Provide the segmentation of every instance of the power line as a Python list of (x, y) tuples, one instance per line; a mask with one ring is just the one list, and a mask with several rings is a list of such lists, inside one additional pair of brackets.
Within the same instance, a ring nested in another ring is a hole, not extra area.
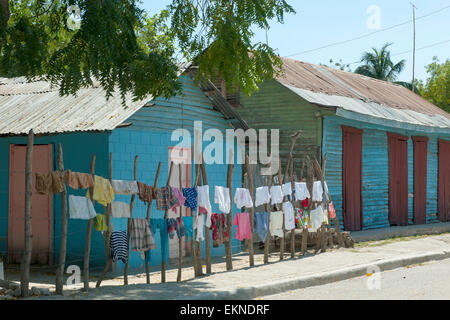
[[(288, 55), (285, 57), (290, 57), (303, 54), (320, 50), (326, 48), (338, 45), (343, 44), (357, 40), (370, 36), (374, 34), (390, 30), (410, 23), (414, 21), (411, 18), (410, 20), (382, 29), (365, 34), (354, 38), (333, 43), (316, 48)], [(431, 12), (415, 19), (416, 21), (432, 15), (441, 12), (446, 9), (450, 8), (450, 5), (449, 5), (439, 9)]]

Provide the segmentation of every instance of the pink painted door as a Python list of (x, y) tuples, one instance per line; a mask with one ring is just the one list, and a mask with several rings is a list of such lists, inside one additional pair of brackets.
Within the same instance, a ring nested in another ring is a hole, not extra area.
[[(169, 185), (173, 187), (180, 188), (180, 180), (179, 178), (181, 174), (181, 188), (191, 187), (191, 149), (187, 148), (169, 147), (169, 153), (168, 157), (169, 161), (173, 161), (174, 165)], [(178, 239), (176, 235), (173, 239), (169, 239), (169, 258), (174, 258), (178, 257), (179, 252), (179, 248)], [(191, 210), (186, 207), (182, 206), (176, 208), (176, 212), (171, 209), (170, 208), (168, 216), (170, 218), (179, 218), (181, 209), (182, 216), (192, 216)], [(186, 244), (183, 247), (183, 255), (189, 252), (190, 246), (188, 246), (183, 239), (183, 244)], [(181, 173), (180, 172), (180, 168), (179, 163), (181, 163)]]
[[(34, 172), (46, 173), (52, 170), (52, 145), (35, 145), (33, 149), (33, 161), (32, 165), (33, 175), (32, 214), (32, 264), (52, 264), (52, 195), (38, 195), (34, 190), (35, 180)], [(10, 145), (9, 202), (8, 237), (8, 257), (9, 263), (20, 263), (24, 247), (24, 220), (25, 198), (25, 168), (26, 146), (14, 145)]]
[(443, 140), (439, 139), (438, 142), (438, 219), (443, 222), (450, 221), (450, 141)]

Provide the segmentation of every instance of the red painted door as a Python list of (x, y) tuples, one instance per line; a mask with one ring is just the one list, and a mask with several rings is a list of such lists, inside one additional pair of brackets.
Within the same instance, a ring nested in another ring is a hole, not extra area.
[(414, 224), (425, 224), (426, 220), (427, 178), (427, 147), (428, 137), (412, 137), (414, 149), (414, 216), (413, 218)]
[(438, 154), (439, 158), (438, 163), (438, 219), (441, 221), (450, 221), (450, 141), (439, 140), (438, 144)]
[[(24, 247), (24, 220), (25, 198), (25, 166), (26, 146), (10, 145), (9, 204), (8, 235), (8, 257), (9, 263), (20, 263)], [(33, 173), (32, 214), (32, 264), (52, 264), (52, 195), (41, 195), (36, 193), (34, 188), (35, 182), (35, 177)], [(32, 166), (33, 172), (46, 173), (52, 170), (52, 149), (51, 145), (35, 145), (33, 149), (33, 161)]]
[(343, 144), (343, 217), (344, 227), (346, 231), (354, 231), (362, 229), (363, 221), (362, 196), (361, 194), (362, 188), (362, 130), (346, 126), (342, 126)]
[(391, 133), (388, 133), (389, 149), (389, 221), (391, 225), (403, 226), (408, 224), (408, 171), (407, 148), (407, 143), (408, 137), (403, 136)]

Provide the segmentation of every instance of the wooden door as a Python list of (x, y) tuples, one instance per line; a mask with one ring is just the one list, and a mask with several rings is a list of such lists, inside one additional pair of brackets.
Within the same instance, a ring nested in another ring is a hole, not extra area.
[[(52, 264), (52, 195), (41, 195), (35, 192), (35, 172), (42, 173), (46, 173), (52, 171), (52, 145), (35, 145), (33, 148), (33, 157), (32, 168), (33, 172), (32, 213), (32, 264)], [(20, 263), (24, 247), (24, 221), (25, 199), (25, 168), (26, 146), (14, 145), (10, 145), (9, 198), (8, 240), (8, 257), (9, 263)]]
[(426, 224), (426, 211), (427, 189), (427, 147), (428, 137), (412, 137), (414, 152), (413, 160), (414, 162), (414, 214), (413, 218), (414, 224)]
[(439, 139), (438, 144), (438, 205), (438, 219), (443, 222), (450, 221), (450, 141), (447, 141)]
[(408, 137), (403, 136), (391, 133), (388, 133), (389, 163), (389, 221), (391, 225), (403, 226), (408, 224), (408, 170), (407, 147), (407, 143)]
[[(174, 165), (169, 185), (173, 187), (180, 188), (180, 182), (179, 175), (180, 177), (179, 163), (182, 163), (181, 170), (181, 182), (183, 188), (187, 187), (191, 187), (191, 149), (187, 148), (169, 147), (169, 163), (173, 160)], [(176, 211), (169, 209), (168, 218), (179, 218), (181, 209), (182, 216), (192, 216), (191, 210), (184, 206), (176, 207)], [(169, 254), (170, 258), (178, 257), (179, 248), (178, 243), (178, 239), (176, 235), (173, 239), (169, 239)], [(190, 246), (186, 245), (183, 248), (183, 256), (190, 248)], [(184, 240), (183, 242), (185, 245), (186, 243)]]
[(361, 193), (362, 189), (362, 134), (363, 130), (345, 126), (342, 126), (343, 156), (343, 217), (344, 227), (346, 231), (352, 231), (361, 230), (363, 225), (363, 216), (362, 197)]

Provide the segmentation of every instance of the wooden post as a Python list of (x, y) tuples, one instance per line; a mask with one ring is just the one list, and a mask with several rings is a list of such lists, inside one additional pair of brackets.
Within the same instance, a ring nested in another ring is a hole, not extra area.
[[(206, 271), (207, 275), (212, 273), (211, 268), (211, 256), (210, 249), (211, 251), (210, 238), (210, 227), (206, 226), (206, 222), (205, 225), (205, 259)], [(203, 185), (208, 185), (206, 170), (205, 163), (204, 165), (204, 161), (202, 158), (201, 169), (202, 171)]]
[[(134, 205), (135, 195), (134, 193), (131, 198), (130, 207), (130, 218), (127, 219), (127, 261), (124, 268), (124, 285), (128, 285), (128, 274), (130, 250), (131, 222), (133, 209)], [(133, 169), (134, 176), (134, 180), (137, 180), (137, 167), (138, 155), (135, 155), (134, 164), (134, 171)]]
[[(89, 288), (89, 261), (90, 257), (91, 241), (92, 229), (94, 218), (88, 220), (88, 221), (85, 244), (84, 261), (83, 269), (84, 279), (84, 286), (83, 290), (88, 292)], [(92, 156), (90, 172), (94, 181), (95, 181), (95, 162), (96, 158), (94, 153)], [(93, 187), (90, 187), (89, 190), (90, 200), (94, 206), (93, 193)]]
[(32, 216), (31, 212), (32, 208), (32, 183), (33, 179), (32, 174), (33, 149), (34, 141), (34, 134), (32, 129), (28, 133), (25, 164), (25, 205), (24, 220), (25, 246), (20, 267), (20, 280), (21, 296), (26, 297), (30, 295), (29, 286), (29, 275), (32, 251)]
[[(65, 184), (63, 190), (61, 194), (61, 233), (60, 244), (59, 261), (57, 270), (56, 275), (56, 293), (63, 296), (63, 283), (66, 255), (67, 233), (68, 218), (67, 215), (67, 192)], [(63, 152), (61, 144), (58, 144), (58, 168), (61, 173), (64, 171)]]
[[(194, 250), (193, 254), (194, 262), (194, 271), (195, 277), (197, 277), (203, 275), (203, 271), (201, 261), (201, 242), (196, 240), (197, 238), (198, 231), (199, 230), (195, 229), (193, 242), (194, 242)], [(200, 166), (201, 165), (197, 164), (195, 165), (196, 169), (196, 179), (194, 187), (196, 188), (200, 183), (201, 186), (201, 175)], [(195, 224), (194, 227), (195, 228)]]
[[(253, 248), (254, 218), (254, 204), (250, 209), (250, 219), (251, 233), (251, 237), (248, 241), (249, 259), (249, 263), (250, 267), (254, 266), (254, 252)], [(253, 185), (251, 168), (249, 162), (249, 157), (250, 156), (246, 155), (246, 161), (247, 177), (248, 185), (251, 197), (253, 198)]]
[[(283, 236), (280, 240), (280, 260), (282, 260), (284, 259), (285, 235), (284, 222), (285, 224), (284, 211), (283, 214), (283, 222), (282, 226), (283, 232)], [(278, 179), (279, 185), (282, 186), (281, 173), (281, 159), (279, 162)], [(286, 197), (283, 197), (283, 201), (280, 206), (281, 207), (281, 211), (283, 211), (283, 203), (285, 199), (284, 198)]]
[(233, 269), (232, 262), (232, 249), (231, 245), (232, 233), (232, 199), (232, 180), (234, 168), (234, 163), (233, 165), (231, 160), (228, 165), (227, 176), (227, 187), (229, 188), (230, 198), (230, 211), (227, 216), (226, 218), (227, 228), (227, 234), (228, 236), (225, 243), (226, 261), (226, 267), (227, 271)]
[[(164, 283), (166, 282), (166, 274), (165, 265), (165, 261), (162, 261), (161, 266), (161, 282)], [(173, 161), (171, 161), (170, 164), (169, 172), (167, 181), (166, 186), (166, 187), (169, 186), (170, 181), (173, 169)], [(164, 219), (167, 219), (168, 215), (168, 209), (165, 210)], [(168, 243), (167, 245), (169, 245)]]
[[(150, 284), (150, 276), (149, 265), (148, 256), (150, 253), (151, 252), (147, 251), (145, 253), (145, 261), (146, 279), (146, 283), (149, 284)], [(160, 169), (162, 164), (163, 163), (159, 162), (155, 178), (153, 186), (153, 189), (156, 189), (159, 177), (160, 171)], [(150, 222), (150, 214), (153, 198), (151, 198), (151, 199), (147, 205), (147, 211), (146, 218), (149, 224)]]
[[(293, 205), (294, 210), (297, 207), (296, 202), (295, 200), (294, 202), (294, 196), (293, 194), (295, 189), (294, 180), (294, 174), (293, 159), (291, 159), (290, 166), (290, 176), (291, 188), (293, 192), (290, 197), (291, 197), (291, 201)], [(295, 226), (294, 229), (291, 230), (291, 241), (290, 245), (291, 253), (291, 258), (294, 258), (295, 256)], [(294, 216), (295, 214), (295, 210), (294, 212)]]
[[(312, 199), (313, 177), (313, 173), (310, 161), (308, 156), (307, 155), (306, 164), (307, 173), (306, 176), (306, 181), (308, 190), (311, 196), (310, 200), (309, 198), (309, 203), (308, 208), (305, 208), (305, 211), (308, 211), (308, 215), (310, 215), (310, 211), (312, 207)], [(307, 253), (308, 228), (303, 227), (302, 232), (302, 245), (301, 254), (304, 255)]]
[[(182, 245), (182, 237), (179, 237), (179, 248), (178, 265), (177, 282), (179, 282), (181, 281), (182, 271), (182, 260), (183, 254)], [(183, 187), (182, 180), (182, 165), (180, 162), (179, 167), (179, 178), (180, 192), (181, 192)], [(180, 220), (180, 224), (182, 220), (182, 207), (181, 205), (179, 209), (180, 211), (179, 216)]]
[[(270, 261), (268, 260), (269, 256), (269, 249), (271, 236), (270, 233), (270, 220), (271, 210), (271, 206), (270, 202), (265, 205), (266, 211), (267, 211), (269, 216), (268, 223), (269, 230), (268, 230), (264, 245), (264, 256), (263, 260), (264, 264), (266, 264)], [(269, 191), (272, 183), (272, 175), (268, 175), (270, 176), (267, 176), (267, 185), (269, 189)], [(270, 164), (269, 162), (269, 166), (270, 168)]]
[[(112, 231), (111, 219), (112, 211), (112, 204), (108, 204), (106, 210), (106, 221), (107, 229), (104, 235), (105, 248), (106, 258), (106, 263), (103, 271), (98, 280), (95, 287), (99, 287), (105, 276), (112, 264), (112, 260), (110, 246), (110, 239)], [(109, 160), (109, 178), (110, 184), (112, 181), (112, 153), (110, 153)]]

